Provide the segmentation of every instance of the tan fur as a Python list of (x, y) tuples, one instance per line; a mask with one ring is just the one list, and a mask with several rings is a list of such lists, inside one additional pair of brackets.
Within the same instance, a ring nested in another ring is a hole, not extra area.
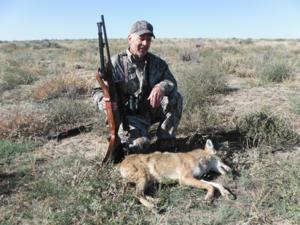
[(179, 181), (180, 184), (208, 190), (205, 199), (210, 201), (214, 196), (214, 191), (215, 187), (221, 194), (221, 195), (227, 198), (230, 192), (227, 190), (220, 184), (214, 182), (206, 181), (202, 179), (198, 180), (196, 177), (201, 178), (202, 176), (210, 171), (214, 171), (223, 174), (230, 170), (230, 167), (223, 163), (216, 155), (212, 142), (208, 139), (205, 146), (205, 149), (198, 149), (184, 153), (156, 152), (149, 154), (138, 154), (127, 156), (120, 165), (120, 172), (123, 179), (129, 183), (135, 183), (138, 197), (142, 204), (149, 208), (154, 208), (153, 200), (150, 196), (145, 196), (145, 190), (147, 186), (154, 182), (160, 182), (165, 179), (170, 179)]

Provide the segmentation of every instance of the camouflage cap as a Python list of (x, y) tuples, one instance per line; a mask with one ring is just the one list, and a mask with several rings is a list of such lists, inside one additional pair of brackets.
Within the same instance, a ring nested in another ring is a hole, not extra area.
[(142, 21), (138, 21), (134, 23), (130, 30), (129, 34), (136, 33), (139, 35), (140, 35), (148, 33), (151, 34), (155, 39), (155, 36), (153, 32), (153, 26), (148, 22), (144, 20), (140, 20)]

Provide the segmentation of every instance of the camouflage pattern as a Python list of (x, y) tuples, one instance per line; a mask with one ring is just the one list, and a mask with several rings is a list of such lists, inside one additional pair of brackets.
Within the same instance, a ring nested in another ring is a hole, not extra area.
[(148, 22), (144, 20), (140, 20), (142, 21), (138, 21), (134, 23), (129, 33), (130, 34), (137, 33), (135, 34), (142, 35), (147, 33), (151, 34), (151, 36), (155, 38), (155, 36), (153, 32), (153, 26)]
[[(170, 71), (166, 62), (160, 58), (148, 52), (144, 60), (136, 59), (127, 49), (126, 51), (117, 55), (112, 57), (113, 71), (113, 76), (114, 80), (118, 85), (125, 97), (125, 103), (126, 108), (129, 108), (129, 98), (133, 97), (134, 98), (139, 99), (138, 110), (134, 112), (128, 109), (126, 116), (129, 123), (130, 132), (125, 132), (121, 123), (118, 133), (122, 143), (127, 145), (130, 151), (137, 152), (146, 151), (150, 144), (150, 139), (148, 131), (151, 125), (159, 121), (157, 132), (158, 139), (168, 140), (175, 139), (177, 127), (178, 127), (181, 117), (182, 109), (182, 97), (177, 90), (177, 83), (174, 77)], [(151, 107), (147, 99), (152, 89), (152, 88), (158, 84), (165, 95), (161, 102), (161, 106), (156, 108)], [(100, 110), (103, 110), (102, 101), (103, 94), (98, 84), (97, 83), (92, 93), (94, 101)]]

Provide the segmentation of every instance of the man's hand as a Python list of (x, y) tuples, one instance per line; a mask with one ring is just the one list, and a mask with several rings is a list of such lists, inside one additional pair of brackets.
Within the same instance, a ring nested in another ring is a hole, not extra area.
[(159, 85), (156, 85), (152, 90), (147, 100), (151, 101), (150, 102), (150, 105), (154, 108), (159, 107), (161, 105), (161, 101), (164, 96), (164, 94)]

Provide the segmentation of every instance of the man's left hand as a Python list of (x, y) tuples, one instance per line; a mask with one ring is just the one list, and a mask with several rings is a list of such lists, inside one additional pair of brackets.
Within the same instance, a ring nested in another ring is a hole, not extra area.
[(147, 100), (151, 101), (150, 102), (150, 105), (154, 108), (159, 107), (161, 105), (161, 101), (164, 96), (164, 94), (159, 85), (156, 85), (152, 90)]

